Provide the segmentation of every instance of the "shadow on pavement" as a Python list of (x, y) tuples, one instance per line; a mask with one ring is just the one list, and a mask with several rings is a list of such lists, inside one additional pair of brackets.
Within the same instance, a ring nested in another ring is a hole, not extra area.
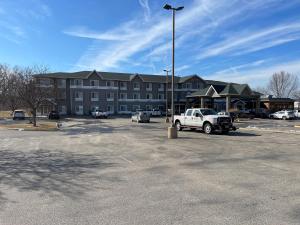
[[(42, 195), (59, 196), (64, 196), (75, 199), (85, 194), (86, 191), (101, 188), (107, 182), (118, 182), (121, 180), (116, 177), (108, 177), (104, 175), (97, 175), (97, 171), (107, 169), (116, 166), (114, 163), (108, 163), (96, 158), (98, 156), (93, 155), (70, 153), (59, 151), (38, 150), (36, 151), (25, 152), (9, 150), (0, 151), (0, 185), (3, 185), (8, 188), (15, 188), (19, 191), (31, 192), (32, 191), (37, 192)], [(0, 204), (6, 201), (4, 194), (0, 192)]]

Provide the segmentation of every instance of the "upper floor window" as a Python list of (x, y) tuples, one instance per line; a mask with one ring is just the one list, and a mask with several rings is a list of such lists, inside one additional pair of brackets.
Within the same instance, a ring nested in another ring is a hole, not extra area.
[(158, 99), (164, 99), (164, 94), (158, 94)]
[(42, 78), (44, 79), (40, 79), (39, 82), (41, 85), (50, 85), (51, 84), (50, 79), (46, 78)]
[(127, 82), (120, 82), (120, 89), (123, 90), (127, 90)]
[(164, 84), (160, 83), (159, 86), (159, 90), (164, 90)]
[(113, 99), (114, 97), (114, 93), (112, 92), (108, 92), (106, 95), (107, 99)]
[(127, 99), (127, 93), (120, 93), (120, 99)]
[(146, 90), (152, 90), (152, 83), (146, 83)]
[(64, 79), (58, 79), (57, 84), (59, 85), (57, 86), (63, 88), (66, 87), (66, 80)]
[(200, 83), (196, 83), (196, 89), (200, 89), (201, 87)]
[(133, 93), (133, 99), (140, 99), (140, 93)]
[(186, 83), (185, 86), (186, 89), (192, 89), (192, 83)]
[(152, 99), (152, 94), (148, 93), (147, 95), (146, 93), (146, 99)]
[(112, 81), (107, 81), (106, 84), (107, 87), (113, 87), (114, 86), (114, 82)]
[(139, 90), (140, 88), (140, 83), (136, 82), (134, 82), (133, 85), (134, 90)]
[(74, 81), (74, 85), (78, 86), (82, 86), (83, 84), (83, 80), (81, 79), (75, 79)]
[(97, 92), (91, 92), (91, 100), (93, 101), (98, 100), (99, 93)]
[(120, 111), (127, 111), (127, 105), (120, 105)]
[(83, 92), (75, 92), (75, 100), (80, 101), (82, 101), (83, 97)]
[(90, 86), (98, 86), (99, 83), (98, 80), (90, 80)]

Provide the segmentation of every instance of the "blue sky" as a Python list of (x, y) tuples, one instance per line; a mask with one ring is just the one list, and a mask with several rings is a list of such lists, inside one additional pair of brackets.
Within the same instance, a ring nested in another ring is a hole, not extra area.
[[(90, 70), (162, 74), (163, 69), (171, 67), (171, 12), (161, 9), (166, 1), (154, 0), (112, 0), (108, 1), (90, 0), (0, 0), (0, 63), (7, 63), (11, 65), (46, 65), (53, 71), (67, 71)], [(275, 71), (285, 70), (294, 74), (300, 75), (300, 0), (176, 0), (169, 0), (168, 3), (177, 6), (185, 6), (184, 10), (177, 13), (176, 18), (176, 75), (197, 74), (205, 78), (244, 83), (249, 83), (253, 86), (262, 86)]]

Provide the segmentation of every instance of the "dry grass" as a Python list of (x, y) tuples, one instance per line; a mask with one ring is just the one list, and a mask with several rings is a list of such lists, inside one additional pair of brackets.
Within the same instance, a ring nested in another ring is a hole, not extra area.
[(0, 118), (7, 118), (11, 117), (11, 111), (0, 111)]
[(0, 125), (1, 128), (14, 129), (24, 129), (26, 131), (54, 131), (58, 130), (56, 123), (52, 122), (44, 122), (42, 123), (38, 123), (36, 127), (35, 127), (31, 124), (26, 123), (14, 124), (10, 124)]

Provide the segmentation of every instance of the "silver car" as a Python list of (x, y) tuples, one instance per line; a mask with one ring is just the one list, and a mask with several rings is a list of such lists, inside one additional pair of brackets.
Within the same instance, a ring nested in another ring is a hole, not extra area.
[(150, 121), (150, 115), (147, 114), (147, 113), (139, 111), (140, 112), (136, 112), (132, 114), (131, 121), (134, 122), (138, 122), (138, 123), (142, 122), (149, 123)]

